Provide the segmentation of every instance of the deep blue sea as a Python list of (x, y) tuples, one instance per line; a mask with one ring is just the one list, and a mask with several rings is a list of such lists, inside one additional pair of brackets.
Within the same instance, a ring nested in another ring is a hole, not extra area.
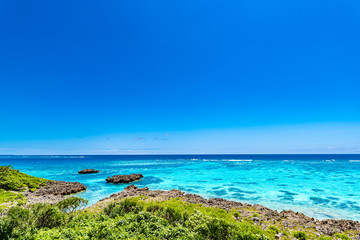
[[(84, 184), (88, 187), (87, 191), (76, 195), (88, 199), (91, 204), (99, 200), (124, 189), (128, 184), (116, 184), (106, 183), (105, 179), (109, 176), (120, 174), (142, 173), (145, 178), (133, 184), (139, 187), (164, 190), (179, 189), (186, 192), (198, 194), (206, 198), (215, 197), (255, 204), (260, 204), (276, 210), (292, 209), (320, 219), (328, 218), (360, 220), (360, 154), (355, 155), (158, 155), (74, 156), (0, 156), (0, 165), (10, 165), (28, 174), (53, 180), (78, 181)], [(93, 168), (101, 170), (99, 174), (81, 175), (77, 172), (86, 168)]]

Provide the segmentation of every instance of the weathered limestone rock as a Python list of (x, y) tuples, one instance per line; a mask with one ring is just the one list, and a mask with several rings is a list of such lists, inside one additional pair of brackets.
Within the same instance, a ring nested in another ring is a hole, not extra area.
[(129, 183), (138, 180), (139, 180), (144, 176), (141, 174), (132, 174), (128, 175), (116, 175), (112, 177), (108, 177), (106, 180), (107, 182), (116, 183)]
[(77, 172), (80, 174), (85, 174), (98, 173), (99, 171), (100, 170), (90, 169), (85, 169)]

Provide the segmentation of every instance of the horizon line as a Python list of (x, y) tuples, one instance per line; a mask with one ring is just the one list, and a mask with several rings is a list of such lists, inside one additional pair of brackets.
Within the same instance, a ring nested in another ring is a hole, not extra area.
[(0, 154), (0, 157), (5, 156), (80, 156), (84, 155), (91, 156), (135, 156), (142, 155), (146, 156), (151, 155), (157, 156), (155, 155), (360, 155), (360, 153), (160, 153), (156, 154), (152, 153), (147, 154), (143, 153), (139, 153), (125, 154), (119, 153), (121, 154)]

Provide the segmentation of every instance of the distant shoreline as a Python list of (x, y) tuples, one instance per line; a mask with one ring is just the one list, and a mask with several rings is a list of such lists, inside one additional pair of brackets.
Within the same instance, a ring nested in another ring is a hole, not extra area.
[(315, 155), (313, 156), (319, 155), (323, 156), (325, 155), (332, 156), (330, 155), (338, 156), (345, 155), (343, 156), (354, 155), (359, 155), (360, 157), (360, 153), (233, 153), (235, 154), (229, 153), (208, 153), (204, 154), (198, 153), (146, 153), (128, 154), (124, 153), (114, 154), (88, 154), (84, 153), (86, 154), (0, 154), (0, 157), (15, 156), (35, 156), (33, 157), (41, 156), (45, 157), (58, 156), (212, 156), (210, 155), (219, 156), (247, 156), (252, 155), (257, 156), (272, 155), (270, 156), (279, 155), (299, 155), (310, 156)]

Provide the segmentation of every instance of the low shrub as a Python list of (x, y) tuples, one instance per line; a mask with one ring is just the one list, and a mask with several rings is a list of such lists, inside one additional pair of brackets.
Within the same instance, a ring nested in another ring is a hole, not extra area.
[(81, 210), (87, 206), (88, 202), (88, 200), (82, 198), (76, 197), (69, 197), (57, 203), (56, 206), (62, 211), (68, 213), (74, 213), (77, 211)]
[(66, 216), (60, 212), (59, 208), (58, 208), (52, 205), (46, 204), (38, 204), (32, 208), (35, 219), (34, 224), (35, 224), (35, 228), (52, 228), (61, 226), (65, 221)]
[(143, 206), (137, 203), (137, 201), (133, 199), (128, 199), (128, 198), (123, 201), (116, 203), (110, 203), (103, 211), (106, 215), (112, 218), (113, 218), (117, 216), (122, 216), (128, 213), (132, 212), (136, 213), (140, 212), (143, 208)]
[(183, 214), (179, 211), (172, 207), (167, 207), (164, 211), (163, 217), (171, 224), (178, 223), (182, 223), (183, 218)]
[(298, 232), (294, 232), (293, 235), (294, 237), (300, 240), (306, 240), (307, 238), (306, 233), (301, 231), (296, 231)]
[(273, 226), (270, 226), (266, 229), (269, 231), (275, 233), (273, 234), (277, 234), (281, 232), (280, 231), (277, 227)]
[(24, 206), (15, 206), (10, 208), (5, 216), (0, 219), (0, 239), (38, 239), (34, 237), (39, 230), (50, 229), (60, 228), (66, 226), (72, 218), (71, 218), (70, 214), (79, 209), (85, 204), (87, 204), (87, 200), (79, 198), (70, 198), (62, 201), (57, 204), (35, 204)]
[(8, 191), (6, 191), (2, 189), (0, 189), (0, 204), (5, 203), (11, 201), (15, 201), (13, 200), (17, 199), (18, 195), (15, 193)]
[(345, 234), (337, 233), (335, 235), (336, 238), (339, 238), (343, 240), (350, 240), (352, 239)]
[(237, 218), (241, 217), (241, 214), (239, 212), (235, 211), (233, 214), (234, 217)]
[(329, 236), (321, 235), (319, 238), (319, 240), (332, 240), (333, 238)]
[[(241, 222), (235, 219), (233, 211), (226, 211), (197, 204), (187, 203), (173, 199), (161, 202), (147, 201), (135, 197), (116, 202), (110, 203), (101, 212), (88, 210), (81, 211), (87, 202), (77, 198), (68, 198), (54, 205), (46, 204), (38, 204), (22, 207), (16, 207), (10, 208), (6, 216), (0, 219), (0, 239), (40, 239), (44, 240), (51, 239), (176, 239), (212, 239), (265, 240), (274, 239), (274, 235), (281, 231), (274, 226), (269, 226), (265, 232), (258, 226), (251, 222)], [(307, 240), (305, 232), (296, 232), (292, 235), (299, 240)], [(336, 237), (346, 240), (350, 240), (342, 235)], [(321, 240), (328, 240), (326, 237)]]

